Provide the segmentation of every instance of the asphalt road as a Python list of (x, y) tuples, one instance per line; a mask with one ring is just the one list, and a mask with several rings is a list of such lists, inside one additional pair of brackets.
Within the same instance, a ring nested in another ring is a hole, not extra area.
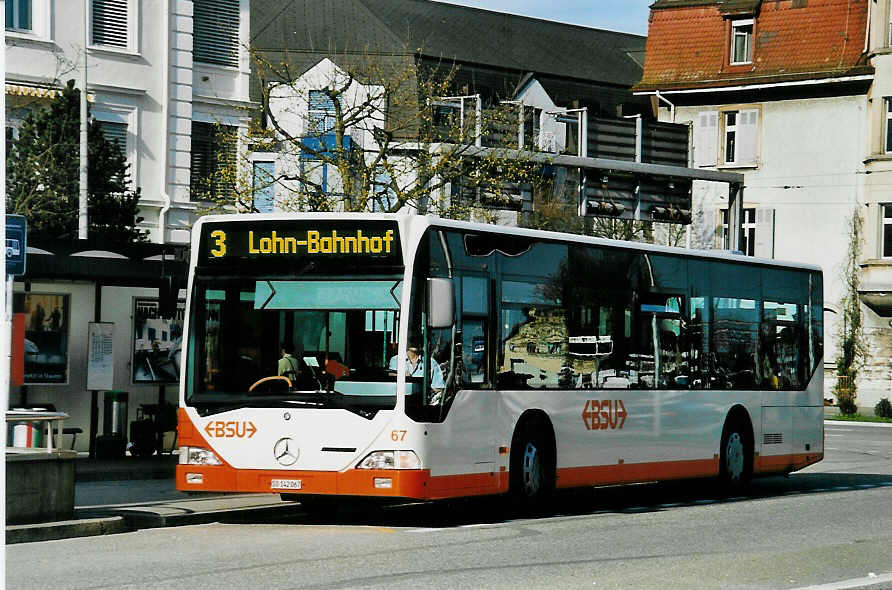
[(404, 506), (323, 518), (297, 514), (286, 521), (255, 523), (236, 522), (140, 531), (124, 534), (7, 546), (7, 587), (11, 589), (157, 588), (161, 589), (320, 588), (794, 588), (852, 580), (857, 587), (892, 588), (892, 429), (838, 424), (826, 427), (826, 460), (791, 476), (757, 480), (745, 497), (722, 498), (706, 481), (602, 489), (560, 496), (548, 514), (518, 519), (505, 511), (501, 500)]

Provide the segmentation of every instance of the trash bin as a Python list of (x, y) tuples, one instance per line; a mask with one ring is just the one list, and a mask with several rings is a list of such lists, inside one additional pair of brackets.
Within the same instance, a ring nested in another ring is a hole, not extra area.
[(103, 420), (103, 435), (117, 434), (121, 436), (126, 444), (127, 430), (128, 400), (129, 393), (122, 391), (106, 391), (104, 395)]
[(128, 393), (123, 391), (106, 391), (103, 397), (103, 434), (96, 437), (96, 456), (101, 459), (111, 459), (124, 457), (127, 440)]

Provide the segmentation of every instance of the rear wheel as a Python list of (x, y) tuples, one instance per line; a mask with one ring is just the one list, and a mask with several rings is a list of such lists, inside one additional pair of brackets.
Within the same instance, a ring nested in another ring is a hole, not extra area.
[(720, 456), (720, 482), (725, 491), (739, 491), (745, 489), (749, 484), (752, 474), (753, 453), (752, 448), (752, 436), (750, 430), (738, 420), (727, 424), (724, 429), (721, 443)]

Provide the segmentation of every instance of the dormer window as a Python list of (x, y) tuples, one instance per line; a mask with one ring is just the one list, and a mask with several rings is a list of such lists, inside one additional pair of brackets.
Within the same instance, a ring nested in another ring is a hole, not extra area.
[(731, 21), (731, 32), (730, 65), (737, 65), (752, 63), (753, 49), (752, 43), (754, 19), (740, 19)]

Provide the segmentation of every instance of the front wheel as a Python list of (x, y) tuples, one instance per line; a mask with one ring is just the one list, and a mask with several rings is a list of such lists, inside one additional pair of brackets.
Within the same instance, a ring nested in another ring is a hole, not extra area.
[(748, 430), (738, 422), (727, 425), (723, 433), (720, 452), (720, 485), (727, 491), (739, 491), (746, 488), (752, 476), (752, 445)]
[(510, 492), (516, 505), (522, 509), (541, 508), (550, 496), (553, 489), (554, 473), (552, 454), (548, 444), (540, 434), (527, 427), (517, 438), (511, 450), (510, 481)]

